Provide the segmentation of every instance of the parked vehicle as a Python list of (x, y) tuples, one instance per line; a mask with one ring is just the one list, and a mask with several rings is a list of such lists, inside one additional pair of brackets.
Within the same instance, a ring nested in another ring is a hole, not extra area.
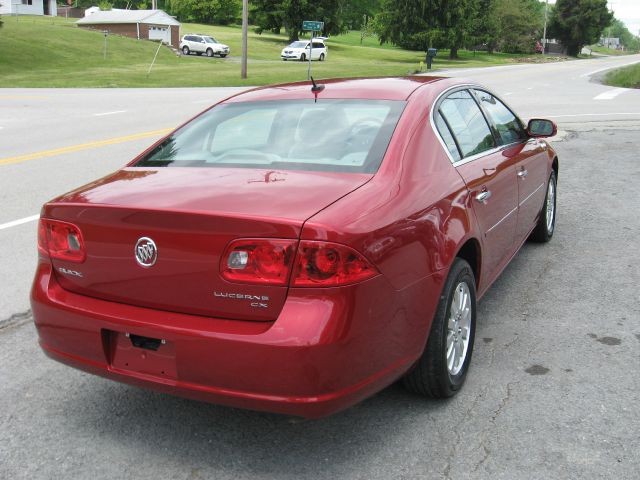
[(42, 350), (53, 359), (107, 378), (178, 395), (233, 406), (312, 417), (323, 416), (349, 407), (401, 378), (409, 390), (440, 399), (456, 394), (464, 384), (473, 352), (477, 303), (527, 239), (549, 242), (555, 230), (558, 155), (542, 138), (554, 135), (557, 127), (549, 120), (531, 119), (526, 127), (508, 106), (486, 88), (459, 79), (421, 77), (328, 80), (313, 87), (307, 82), (254, 89), (222, 101), (163, 138), (119, 171), (47, 202), (42, 209), (38, 238), (39, 259), (30, 299)]
[(188, 55), (191, 53), (195, 53), (199, 55), (205, 54), (209, 57), (213, 57), (214, 55), (218, 55), (222, 58), (226, 57), (231, 52), (227, 45), (220, 43), (214, 38), (208, 35), (196, 34), (189, 34), (182, 37), (180, 44), (180, 49), (184, 55)]
[(292, 60), (298, 60), (303, 61), (308, 60), (311, 55), (311, 60), (323, 61), (327, 58), (328, 50), (323, 38), (315, 38), (311, 41), (307, 40), (302, 40), (293, 42), (282, 50), (281, 57), (283, 61)]

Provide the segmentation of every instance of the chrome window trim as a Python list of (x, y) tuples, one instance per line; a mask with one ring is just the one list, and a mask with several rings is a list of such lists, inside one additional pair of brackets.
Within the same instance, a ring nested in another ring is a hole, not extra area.
[(475, 89), (484, 91), (494, 96), (503, 103), (508, 110), (522, 123), (523, 122), (503, 100), (488, 89), (477, 84), (467, 83), (452, 86), (442, 91), (436, 98), (433, 103), (429, 117), (431, 127), (445, 153), (453, 166), (457, 167), (478, 159), (498, 152), (524, 142), (529, 143), (532, 139), (530, 138), (505, 145), (501, 145), (489, 150), (484, 151), (474, 155), (456, 161), (451, 154), (435, 124), (435, 116), (438, 111), (437, 107), (443, 97), (458, 90)]

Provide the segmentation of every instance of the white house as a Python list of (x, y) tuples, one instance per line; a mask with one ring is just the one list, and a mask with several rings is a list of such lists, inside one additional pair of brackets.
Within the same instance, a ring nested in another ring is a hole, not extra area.
[(57, 16), (57, 11), (56, 0), (0, 0), (0, 14), (5, 15), (44, 15)]

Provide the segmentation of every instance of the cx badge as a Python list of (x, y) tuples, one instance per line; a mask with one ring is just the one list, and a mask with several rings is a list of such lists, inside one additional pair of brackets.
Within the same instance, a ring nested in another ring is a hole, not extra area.
[(141, 237), (137, 242), (135, 246), (134, 252), (137, 263), (143, 267), (150, 267), (154, 265), (157, 261), (158, 253), (157, 248), (153, 240), (147, 237)]

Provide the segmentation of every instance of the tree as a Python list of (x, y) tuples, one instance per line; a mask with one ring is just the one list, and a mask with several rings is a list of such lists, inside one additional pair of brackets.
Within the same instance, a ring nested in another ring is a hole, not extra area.
[(501, 51), (509, 53), (528, 53), (532, 51), (536, 41), (542, 37), (544, 20), (544, 14), (543, 5), (536, 0), (497, 0), (497, 8), (500, 13), (498, 23), (498, 30), (500, 33), (498, 41), (498, 47)]
[(290, 41), (297, 40), (303, 32), (302, 27), (303, 20), (315, 20), (324, 22), (324, 29), (322, 33), (326, 35), (341, 33), (345, 29), (341, 13), (345, 0), (252, 0), (253, 8), (252, 17), (257, 26), (258, 33), (267, 30), (278, 32), (281, 27), (285, 28), (289, 36)]
[(436, 13), (438, 6), (438, 0), (383, 0), (382, 10), (376, 17), (377, 32), (381, 43), (389, 42), (406, 49), (425, 51), (432, 46), (436, 37), (440, 35)]
[(375, 15), (381, 11), (382, 0), (345, 0), (342, 10), (342, 15), (343, 23), (348, 30), (359, 30), (372, 19)]
[(210, 24), (220, 24), (224, 25), (232, 23), (238, 19), (241, 9), (241, 0), (172, 0), (166, 4), (169, 13), (175, 15), (181, 20), (200, 22)]
[(458, 58), (457, 52), (471, 37), (478, 6), (478, 0), (383, 0), (382, 11), (376, 18), (379, 26), (379, 36), (382, 42), (389, 41), (404, 48), (416, 50), (425, 50), (433, 46), (450, 49), (450, 58)]
[(614, 38), (619, 38), (622, 45), (628, 50), (636, 51), (640, 49), (640, 38), (634, 36), (627, 28), (623, 22), (615, 18), (614, 18), (605, 32), (607, 37)]
[(578, 56), (583, 46), (597, 42), (604, 29), (611, 23), (614, 15), (607, 10), (607, 0), (557, 0), (551, 15), (549, 25), (549, 36), (558, 39), (566, 47), (568, 55)]

